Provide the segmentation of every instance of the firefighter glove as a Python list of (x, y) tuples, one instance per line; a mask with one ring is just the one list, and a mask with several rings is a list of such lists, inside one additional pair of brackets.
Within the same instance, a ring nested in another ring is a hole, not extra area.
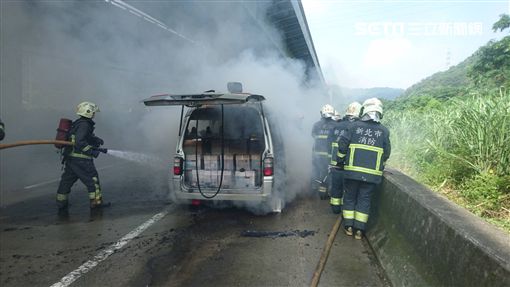
[(101, 152), (106, 154), (108, 150), (105, 148), (97, 148), (95, 149), (99, 152)]
[(93, 146), (98, 147), (104, 144), (104, 140), (98, 137), (94, 137), (93, 140), (93, 144), (92, 144)]

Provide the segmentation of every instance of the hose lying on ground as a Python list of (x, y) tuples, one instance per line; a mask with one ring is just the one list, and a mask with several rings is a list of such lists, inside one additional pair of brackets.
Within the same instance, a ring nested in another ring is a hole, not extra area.
[(313, 287), (317, 287), (319, 283), (321, 275), (323, 271), (329, 255), (331, 247), (334, 241), (342, 221), (342, 216), (340, 216), (336, 221), (328, 237), (328, 239), (326, 243), (322, 252), (321, 257), (316, 267), (316, 269), (313, 275), (312, 281), (310, 286)]
[(21, 141), (9, 144), (0, 144), (0, 150), (3, 149), (21, 146), (28, 145), (33, 145), (50, 144), (69, 145), (73, 145), (73, 142), (54, 140), (28, 140), (26, 141)]

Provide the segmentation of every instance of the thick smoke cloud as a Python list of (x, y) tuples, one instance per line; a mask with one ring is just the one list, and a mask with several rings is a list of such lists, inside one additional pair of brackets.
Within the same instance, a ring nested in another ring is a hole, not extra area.
[[(75, 118), (74, 109), (79, 102), (87, 100), (99, 103), (101, 110), (96, 119), (96, 134), (103, 137), (110, 148), (136, 151), (159, 155), (170, 163), (173, 156), (179, 121), (180, 108), (147, 108), (139, 101), (154, 94), (199, 92), (211, 89), (225, 90), (227, 81), (242, 81), (245, 91), (262, 94), (267, 98), (266, 106), (278, 119), (287, 150), (288, 176), (295, 185), (288, 187), (288, 200), (302, 190), (310, 171), (311, 126), (318, 118), (318, 111), (326, 99), (313, 82), (305, 82), (305, 68), (301, 62), (286, 58), (281, 54), (284, 49), (278, 32), (262, 19), (268, 3), (203, 1), (153, 2), (127, 2), (162, 22), (185, 38), (162, 28), (138, 15), (112, 5), (110, 1), (40, 1), (36, 2), (9, 1), (2, 2), (1, 17), (1, 97), (0, 116), (7, 126), (7, 136), (4, 142), (28, 139), (53, 138), (59, 117)], [(40, 146), (1, 151), (0, 157), (2, 194), (37, 182), (60, 177), (59, 159), (53, 148)], [(110, 164), (112, 158), (102, 157), (98, 162), (98, 166)]]

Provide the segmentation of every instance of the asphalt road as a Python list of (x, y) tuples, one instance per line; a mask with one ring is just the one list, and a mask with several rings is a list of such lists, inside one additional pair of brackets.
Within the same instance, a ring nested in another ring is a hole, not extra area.
[[(166, 171), (149, 167), (125, 163), (99, 171), (105, 199), (112, 202), (112, 206), (100, 212), (90, 212), (85, 187), (78, 182), (73, 189), (70, 210), (68, 216), (58, 216), (54, 196), (58, 182), (50, 182), (27, 189), (1, 191), (2, 205), (0, 211), (0, 285), (5, 286), (101, 286), (309, 286), (324, 244), (336, 218), (329, 210), (328, 202), (304, 196), (293, 201), (282, 213), (260, 216), (238, 208), (216, 209), (204, 206), (197, 209), (171, 204), (166, 199)], [(338, 233), (319, 286), (389, 286), (366, 243)], [(249, 237), (242, 235), (247, 231), (276, 231), (287, 232), (287, 237)], [(294, 235), (290, 232), (295, 230), (312, 232)]]

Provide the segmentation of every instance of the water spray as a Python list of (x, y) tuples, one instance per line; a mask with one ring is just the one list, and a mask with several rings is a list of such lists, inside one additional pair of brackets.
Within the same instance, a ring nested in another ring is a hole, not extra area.
[(135, 162), (148, 165), (153, 165), (164, 166), (165, 162), (159, 157), (151, 155), (134, 152), (128, 151), (115, 150), (111, 149), (107, 149), (107, 154), (119, 158), (126, 160)]

